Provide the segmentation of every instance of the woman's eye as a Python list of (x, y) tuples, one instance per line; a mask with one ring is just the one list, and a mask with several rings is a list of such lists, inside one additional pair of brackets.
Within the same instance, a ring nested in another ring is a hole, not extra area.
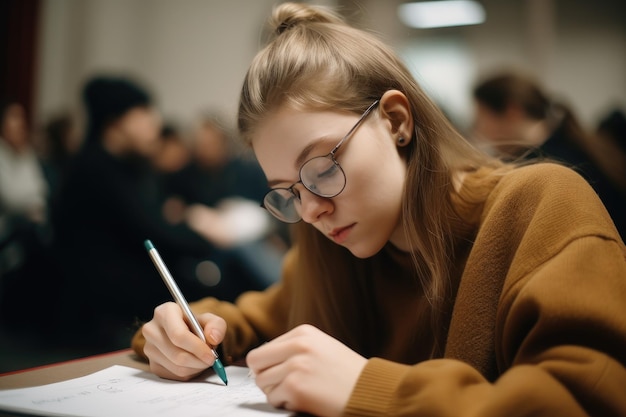
[(318, 172), (317, 178), (321, 178), (322, 179), (330, 177), (334, 175), (337, 171), (337, 165), (333, 163), (329, 168), (319, 173)]

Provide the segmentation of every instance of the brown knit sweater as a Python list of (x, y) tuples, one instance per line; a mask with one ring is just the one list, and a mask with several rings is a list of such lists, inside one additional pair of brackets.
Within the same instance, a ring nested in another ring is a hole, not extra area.
[[(422, 350), (419, 335), (428, 332), (423, 323), (408, 316), (420, 296), (395, 285), (380, 285), (377, 301), (390, 326), (388, 340), (378, 357), (370, 358), (360, 377), (344, 412), (345, 416), (499, 416), (568, 416), (626, 416), (626, 249), (598, 198), (584, 180), (571, 170), (556, 165), (542, 164), (515, 169), (507, 174), (493, 187), (480, 216), (478, 230), (464, 265), (447, 335), (443, 358), (411, 361)], [(225, 318), (230, 328), (222, 345), (226, 361), (243, 358), (249, 349), (286, 331), (292, 286), (297, 286), (298, 254), (296, 248), (286, 257), (282, 281), (263, 292), (245, 293), (234, 305), (207, 298), (192, 304), (196, 312), (212, 311)], [(144, 340), (139, 330), (131, 344), (142, 357)], [(397, 263), (389, 268), (407, 269), (408, 264), (395, 255), (386, 257)], [(387, 284), (390, 277), (376, 277)], [(463, 186), (472, 187), (471, 179)]]

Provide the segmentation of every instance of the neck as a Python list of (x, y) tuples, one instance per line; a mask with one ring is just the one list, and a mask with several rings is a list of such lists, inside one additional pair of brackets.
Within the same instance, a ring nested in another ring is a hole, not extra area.
[(401, 251), (406, 252), (410, 252), (410, 245), (403, 226), (401, 219), (390, 237), (389, 242), (396, 248)]

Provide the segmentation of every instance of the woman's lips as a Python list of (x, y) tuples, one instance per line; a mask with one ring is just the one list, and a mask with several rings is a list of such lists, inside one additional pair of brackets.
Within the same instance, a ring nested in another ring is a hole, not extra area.
[(335, 229), (329, 233), (329, 236), (338, 244), (345, 242), (355, 224), (351, 224), (351, 225), (344, 227)]

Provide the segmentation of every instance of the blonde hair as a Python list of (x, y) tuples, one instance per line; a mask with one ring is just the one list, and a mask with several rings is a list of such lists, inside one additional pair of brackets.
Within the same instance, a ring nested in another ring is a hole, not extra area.
[[(269, 23), (273, 34), (268, 45), (256, 55), (246, 75), (241, 93), (238, 124), (242, 137), (250, 144), (256, 126), (269, 113), (285, 105), (305, 109), (347, 111), (359, 114), (373, 101), (392, 88), (403, 92), (409, 100), (415, 127), (414, 137), (404, 149), (408, 170), (403, 203), (403, 226), (410, 243), (416, 275), (431, 305), (431, 321), (436, 340), (442, 336), (447, 321), (442, 315), (451, 301), (453, 288), (450, 278), (454, 255), (455, 238), (452, 231), (452, 224), (460, 221), (451, 201), (453, 172), (474, 169), (487, 165), (499, 167), (499, 163), (476, 150), (458, 134), (438, 108), (417, 84), (410, 72), (392, 50), (373, 35), (349, 26), (336, 14), (328, 9), (304, 4), (285, 3), (275, 8)], [(320, 317), (318, 325), (331, 334), (365, 353), (376, 350), (370, 339), (355, 334), (355, 326), (371, 308), (363, 291), (377, 259), (358, 259), (345, 249), (331, 242), (310, 225), (302, 222), (295, 226), (295, 244), (299, 246), (298, 283), (295, 287), (291, 325), (312, 321), (310, 317)]]

